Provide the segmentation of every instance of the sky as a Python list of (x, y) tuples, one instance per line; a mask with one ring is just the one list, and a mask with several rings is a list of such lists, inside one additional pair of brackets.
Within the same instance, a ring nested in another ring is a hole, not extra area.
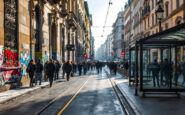
[[(85, 0), (88, 2), (89, 10), (90, 14), (92, 14), (93, 20), (92, 33), (95, 39), (95, 50), (96, 50), (105, 42), (107, 35), (111, 33), (112, 27), (111, 27), (115, 21), (117, 16), (117, 13), (120, 11), (124, 10), (124, 6), (127, 1), (128, 0), (111, 0), (112, 4), (111, 6), (110, 4), (109, 12), (106, 23), (106, 26), (105, 24), (106, 16), (109, 4), (109, 0)], [(103, 29), (104, 24), (106, 27)], [(103, 38), (102, 36), (103, 34)]]

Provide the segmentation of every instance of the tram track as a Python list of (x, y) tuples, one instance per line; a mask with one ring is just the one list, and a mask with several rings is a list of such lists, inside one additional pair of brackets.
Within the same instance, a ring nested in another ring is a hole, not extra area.
[[(60, 115), (65, 109), (72, 101), (78, 94), (84, 86), (85, 86), (89, 79), (88, 79), (83, 83), (82, 84), (82, 85), (74, 90), (75, 94), (74, 92), (74, 95), (70, 95), (70, 97), (66, 100), (65, 100), (64, 104), (62, 104), (59, 108), (58, 106), (58, 110), (57, 108), (54, 113), (51, 114), (56, 115)], [(50, 108), (49, 107), (53, 106), (58, 100), (64, 96), (64, 93), (62, 93), (57, 96), (57, 97), (50, 101), (50, 102), (37, 112), (36, 111), (35, 115), (43, 115), (45, 111), (48, 111), (46, 110)]]
[(114, 80), (112, 79), (111, 78), (110, 74), (108, 74), (108, 73), (105, 69), (105, 72), (107, 75), (111, 84), (116, 95), (121, 105), (122, 109), (125, 114), (126, 115), (140, 115), (140, 113), (132, 107), (130, 103), (129, 103), (127, 99), (122, 92)]

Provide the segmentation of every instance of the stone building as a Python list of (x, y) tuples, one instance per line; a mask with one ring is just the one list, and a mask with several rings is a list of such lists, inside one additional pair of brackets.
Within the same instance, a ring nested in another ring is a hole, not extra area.
[(124, 30), (123, 32), (124, 28), (124, 24), (123, 11), (120, 11), (117, 16), (116, 20), (113, 25), (113, 37), (114, 35), (113, 40), (113, 50), (115, 54), (115, 59), (113, 60), (117, 61), (122, 59), (121, 55), (120, 55), (121, 53), (124, 49)]
[[(128, 54), (129, 49), (134, 45), (136, 41), (145, 37), (155, 34), (159, 32), (159, 21), (156, 16), (156, 9), (159, 1), (163, 2), (162, 3), (162, 7), (164, 10), (164, 16), (162, 20), (161, 21), (161, 31), (171, 28), (185, 22), (185, 4), (183, 0), (128, 0), (127, 4), (125, 5), (124, 16), (124, 21), (125, 29), (124, 33), (126, 46), (126, 50), (125, 50)], [(150, 57), (159, 57), (160, 55), (159, 51), (156, 49), (150, 52), (152, 56)], [(180, 52), (178, 54), (181, 61), (182, 59), (184, 50), (183, 46), (176, 51)]]
[(36, 60), (40, 59), (44, 63), (50, 58), (56, 60), (63, 61), (70, 60), (76, 62), (83, 58), (83, 53), (87, 48), (86, 52), (89, 53), (90, 35), (90, 29), (91, 25), (89, 19), (89, 14), (88, 10), (87, 3), (82, 0), (0, 0), (0, 57), (0, 66), (7, 72), (2, 72), (5, 82), (8, 82), (9, 80), (18, 79), (22, 76), (27, 76), (27, 73), (25, 71), (30, 59)]

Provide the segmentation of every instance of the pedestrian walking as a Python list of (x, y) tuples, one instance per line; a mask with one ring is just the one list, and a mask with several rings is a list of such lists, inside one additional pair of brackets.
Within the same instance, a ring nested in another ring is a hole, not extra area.
[(80, 63), (82, 62), (78, 63), (78, 67), (79, 75), (80, 77), (82, 73), (82, 63)]
[(30, 81), (30, 87), (33, 87), (34, 79), (35, 65), (33, 61), (34, 60), (30, 60), (30, 61), (26, 70), (26, 71), (29, 75)]
[(151, 68), (153, 80), (153, 85), (155, 88), (156, 84), (156, 79), (157, 81), (157, 86), (160, 87), (159, 84), (159, 76), (160, 66), (155, 58), (154, 61), (151, 65)]
[(36, 64), (35, 75), (36, 80), (35, 81), (35, 85), (37, 85), (37, 81), (39, 81), (39, 85), (41, 85), (42, 80), (42, 76), (43, 66), (40, 62), (40, 60), (38, 59)]
[(54, 64), (52, 60), (53, 59), (49, 59), (49, 61), (46, 67), (47, 75), (49, 79), (50, 85), (50, 87), (52, 87), (54, 74), (55, 68)]
[[(165, 86), (166, 84), (169, 88), (170, 84), (170, 82), (171, 78), (170, 80), (172, 69), (171, 65), (167, 58), (166, 58), (163, 63), (162, 65), (162, 69), (165, 80)], [(162, 80), (164, 79), (162, 78), (161, 78)]]
[(125, 74), (126, 77), (128, 77), (128, 73), (129, 65), (127, 60), (124, 64)]
[(72, 72), (72, 66), (70, 62), (71, 61), (67, 61), (66, 65), (65, 66), (65, 71), (67, 75), (67, 81), (69, 81), (71, 72)]
[(46, 67), (48, 63), (48, 61), (46, 61), (44, 65), (44, 81), (48, 81), (48, 79)]
[(118, 74), (117, 73), (117, 65), (114, 61), (113, 66), (113, 67), (114, 75)]
[(57, 80), (59, 79), (59, 73), (61, 66), (58, 60), (56, 60), (55, 65), (55, 75), (54, 79)]
[(63, 71), (62, 73), (62, 77), (64, 80), (65, 76), (65, 69), (66, 63), (67, 62), (63, 61), (62, 70)]

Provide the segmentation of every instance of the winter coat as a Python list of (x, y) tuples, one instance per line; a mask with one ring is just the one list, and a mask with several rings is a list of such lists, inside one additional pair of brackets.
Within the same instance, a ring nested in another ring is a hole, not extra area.
[(43, 65), (41, 63), (37, 63), (36, 65), (36, 69), (35, 72), (38, 73), (42, 73), (43, 69)]
[(49, 77), (53, 77), (54, 71), (55, 71), (55, 67), (53, 63), (51, 62), (49, 62), (46, 66), (46, 72)]
[(70, 73), (72, 70), (72, 65), (70, 64), (66, 64), (65, 67), (65, 72)]

